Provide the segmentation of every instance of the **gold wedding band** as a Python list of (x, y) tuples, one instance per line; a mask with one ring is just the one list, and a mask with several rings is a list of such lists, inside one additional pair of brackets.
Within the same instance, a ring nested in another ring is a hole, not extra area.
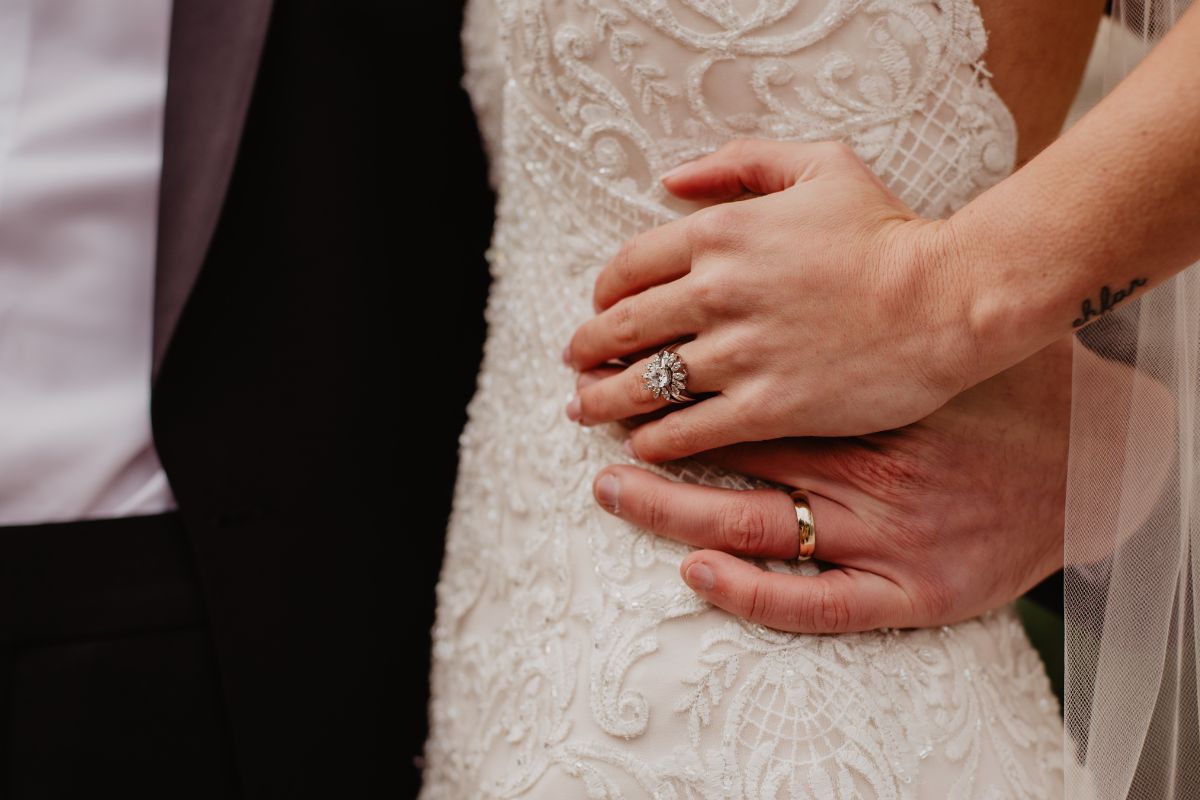
[(813, 557), (816, 545), (815, 525), (812, 512), (807, 493), (803, 490), (798, 489), (791, 492), (790, 496), (794, 504), (797, 520), (799, 540), (799, 553), (795, 560), (806, 561)]

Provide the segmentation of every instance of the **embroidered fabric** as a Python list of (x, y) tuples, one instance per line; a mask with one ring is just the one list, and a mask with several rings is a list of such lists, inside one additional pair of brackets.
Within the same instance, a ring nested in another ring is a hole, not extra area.
[[(841, 798), (1050, 798), (1062, 795), (1062, 724), (1043, 669), (1010, 607), (952, 627), (832, 636), (796, 636), (745, 623), (698, 600), (677, 576), (686, 547), (647, 533), (601, 511), (591, 497), (590, 482), (603, 465), (625, 461), (619, 426), (582, 429), (562, 413), (575, 379), (557, 355), (575, 327), (590, 316), (592, 281), (623, 240), (695, 208), (665, 194), (656, 180), (664, 171), (737, 137), (846, 141), (909, 204), (926, 215), (946, 215), (1013, 169), (1016, 133), (1010, 114), (989, 85), (982, 60), (987, 41), (978, 9), (965, 0), (469, 0), (463, 31), (467, 87), (478, 116), (498, 194), (496, 229), (487, 255), (493, 274), (484, 362), (461, 441), (461, 462), (439, 590), (424, 798)], [(682, 460), (656, 469), (679, 480), (737, 489), (761, 483)], [(775, 570), (814, 571), (812, 564), (766, 563)]]

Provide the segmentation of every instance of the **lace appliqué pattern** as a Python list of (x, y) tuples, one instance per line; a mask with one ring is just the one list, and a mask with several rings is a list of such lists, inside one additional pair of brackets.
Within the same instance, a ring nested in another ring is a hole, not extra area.
[[(591, 315), (590, 291), (597, 272), (625, 239), (686, 212), (657, 186), (660, 172), (740, 136), (846, 141), (914, 208), (927, 215), (947, 214), (1011, 170), (1016, 139), (1010, 115), (988, 85), (980, 61), (986, 42), (978, 11), (964, 0), (937, 3), (890, 0), (471, 0), (464, 28), (466, 79), (488, 148), (498, 199), (485, 359), (461, 443), (461, 462), (438, 596), (425, 798), (660, 798), (664, 800), (775, 800), (779, 798), (1045, 798), (1060, 794), (1061, 728), (1046, 676), (1011, 609), (947, 628), (820, 637), (788, 635), (739, 621), (697, 599), (677, 575), (687, 548), (637, 529), (601, 511), (591, 498), (591, 480), (605, 464), (624, 461), (619, 426), (580, 429), (562, 414), (575, 379), (556, 357), (573, 328)], [(761, 484), (686, 460), (656, 468), (676, 479), (732, 489)], [(814, 565), (771, 563), (767, 568), (810, 573)]]
[(987, 41), (978, 10), (969, 0), (945, 0), (939, 3), (904, 0), (759, 0), (744, 14), (733, 0), (499, 0), (500, 34), (511, 72), (526, 97), (566, 136), (590, 171), (624, 193), (663, 201), (665, 192), (654, 178), (676, 164), (697, 157), (736, 137), (845, 141), (908, 204), (925, 216), (944, 216), (1012, 171), (1015, 154), (1015, 126), (1008, 111), (988, 85), (982, 60)]

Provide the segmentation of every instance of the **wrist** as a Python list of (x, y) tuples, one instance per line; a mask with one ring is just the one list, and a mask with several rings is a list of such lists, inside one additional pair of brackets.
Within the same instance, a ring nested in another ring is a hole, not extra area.
[(949, 273), (959, 312), (960, 335), (968, 362), (965, 370), (966, 386), (972, 386), (1010, 367), (1042, 349), (1064, 333), (1059, 311), (1054, 302), (1054, 277), (1045, 270), (1046, 253), (1038, 253), (1036, 243), (1028, 236), (1014, 237), (1008, 232), (1024, 228), (992, 209), (973, 202), (938, 226), (936, 246), (944, 269)]
[(962, 232), (952, 226), (949, 219), (925, 220), (922, 242), (918, 249), (922, 270), (926, 275), (926, 292), (933, 303), (926, 309), (927, 319), (940, 319), (941, 324), (928, 326), (932, 330), (941, 330), (940, 341), (931, 342), (931, 351), (939, 354), (938, 360), (946, 370), (940, 381), (950, 396), (955, 396), (988, 377), (980, 372), (984, 362), (986, 340), (978, 318), (981, 303), (979, 296), (985, 290), (965, 266), (974, 260), (970, 245), (962, 238)]

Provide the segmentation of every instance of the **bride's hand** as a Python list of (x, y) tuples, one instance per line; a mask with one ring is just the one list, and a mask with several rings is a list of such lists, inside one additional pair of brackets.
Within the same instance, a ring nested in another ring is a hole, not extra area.
[[(804, 144), (750, 140), (736, 141), (664, 178), (665, 187), (680, 197), (718, 201), (754, 194), (762, 196), (714, 205), (631, 239), (605, 268), (594, 287), (598, 315), (577, 330), (563, 359), (581, 371), (686, 337), (695, 337), (678, 348), (688, 370), (687, 390), (714, 395), (638, 429), (630, 439), (635, 455), (650, 461), (666, 460), (734, 443), (803, 435), (854, 435), (898, 427), (925, 417), (971, 383), (975, 346), (969, 320), (973, 299), (953, 271), (939, 268), (948, 248), (941, 222), (918, 218), (845, 146), (832, 143)], [(582, 388), (567, 408), (568, 416), (587, 425), (646, 414), (664, 405), (643, 387), (644, 360)]]
[[(1070, 402), (1071, 344), (1064, 340), (1023, 363), (963, 393), (927, 419), (901, 430), (858, 438), (793, 439), (736, 445), (699, 456), (703, 460), (808, 492), (816, 529), (815, 558), (835, 566), (812, 578), (761, 570), (732, 554), (779, 559), (797, 557), (799, 541), (794, 505), (786, 492), (775, 490), (738, 491), (673, 482), (631, 465), (610, 466), (596, 476), (594, 495), (606, 510), (642, 528), (702, 548), (682, 561), (681, 576), (704, 599), (738, 616), (782, 630), (817, 633), (948, 624), (1009, 602), (1061, 566), (1065, 481)], [(1096, 360), (1115, 386), (1129, 378), (1125, 367)]]

